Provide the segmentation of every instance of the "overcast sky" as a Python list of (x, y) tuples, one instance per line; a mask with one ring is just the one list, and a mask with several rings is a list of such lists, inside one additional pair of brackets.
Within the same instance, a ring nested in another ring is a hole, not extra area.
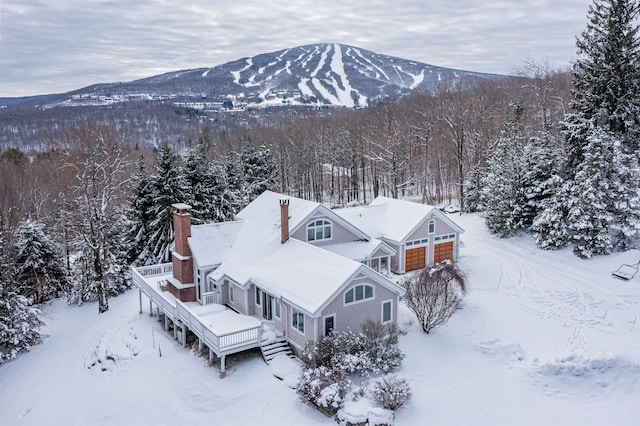
[(558, 68), (568, 67), (575, 58), (575, 37), (585, 28), (589, 1), (579, 0), (306, 0), (0, 0), (0, 97), (67, 92), (92, 84), (132, 80), (175, 70), (215, 66), (236, 59), (311, 43), (336, 42), (352, 45), (384, 54), (441, 66), (473, 71), (509, 74), (527, 58), (548, 61)]

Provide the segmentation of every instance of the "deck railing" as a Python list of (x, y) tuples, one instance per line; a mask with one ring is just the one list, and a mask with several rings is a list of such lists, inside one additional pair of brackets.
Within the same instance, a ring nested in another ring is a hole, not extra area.
[(222, 300), (221, 293), (217, 291), (215, 292), (203, 293), (202, 296), (202, 301), (204, 305), (213, 304), (222, 304)]
[(218, 355), (231, 353), (259, 346), (263, 329), (263, 325), (221, 335), (217, 335), (196, 315), (180, 300), (170, 301), (162, 295), (160, 289), (149, 284), (147, 280), (154, 277), (168, 274), (172, 272), (172, 264), (164, 264), (147, 267), (132, 268), (132, 276), (134, 284), (143, 292), (173, 321), (180, 321), (187, 327), (211, 349)]
[(173, 272), (173, 267), (172, 263), (166, 263), (164, 264), (154, 265), (134, 268), (133, 270), (137, 272), (141, 277), (150, 277), (164, 275), (169, 274)]

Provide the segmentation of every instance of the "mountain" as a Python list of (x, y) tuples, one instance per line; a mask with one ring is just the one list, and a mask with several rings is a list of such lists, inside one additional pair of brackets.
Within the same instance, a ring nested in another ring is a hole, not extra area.
[[(24, 98), (24, 102), (47, 107), (63, 106), (106, 105), (122, 102), (139, 100), (152, 101), (172, 101), (178, 106), (185, 106), (200, 109), (228, 107), (259, 105), (296, 105), (309, 104), (351, 107), (364, 107), (378, 100), (389, 97), (403, 96), (415, 92), (432, 92), (443, 84), (457, 86), (466, 84), (473, 85), (484, 80), (496, 80), (508, 78), (504, 76), (449, 69), (380, 54), (356, 47), (339, 44), (316, 44), (297, 47), (240, 59), (210, 68), (202, 68), (172, 72), (126, 83), (98, 84), (64, 94)], [(0, 106), (20, 103), (15, 99), (0, 99)]]

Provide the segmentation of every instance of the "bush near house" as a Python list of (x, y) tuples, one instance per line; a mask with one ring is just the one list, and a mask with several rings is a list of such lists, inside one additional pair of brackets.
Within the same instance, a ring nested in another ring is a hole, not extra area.
[(461, 306), (466, 290), (466, 282), (463, 272), (452, 261), (446, 261), (432, 267), (426, 268), (406, 278), (402, 284), (407, 292), (403, 298), (406, 305), (416, 316), (419, 324), (424, 332), (428, 333), (433, 329), (445, 324), (457, 309)]
[(404, 356), (398, 346), (399, 329), (394, 325), (384, 325), (371, 321), (366, 321), (362, 326), (362, 333), (356, 334), (351, 331), (341, 332), (335, 332), (316, 343), (309, 343), (303, 352), (302, 359), (306, 366), (298, 384), (297, 392), (301, 400), (311, 403), (327, 415), (334, 415), (344, 404), (345, 396), (351, 384), (350, 377), (355, 376), (367, 377), (371, 374), (387, 373), (399, 367)]
[(408, 383), (406, 379), (402, 379), (395, 377), (391, 377), (382, 379), (381, 381), (377, 382), (372, 392), (374, 398), (381, 407), (390, 410), (397, 410), (408, 402), (411, 397), (411, 391)]

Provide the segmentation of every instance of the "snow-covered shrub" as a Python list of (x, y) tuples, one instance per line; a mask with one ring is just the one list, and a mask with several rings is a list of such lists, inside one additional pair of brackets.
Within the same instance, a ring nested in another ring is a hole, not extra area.
[(342, 369), (349, 374), (359, 374), (366, 375), (372, 373), (389, 372), (400, 366), (401, 361), (404, 356), (398, 345), (398, 328), (394, 325), (385, 325), (369, 320), (362, 324), (362, 333), (356, 334), (349, 330), (342, 332), (335, 332), (315, 344), (309, 344), (303, 354), (303, 360), (308, 368), (323, 366)]
[(333, 414), (344, 405), (345, 396), (350, 385), (349, 376), (353, 375), (366, 376), (372, 373), (390, 372), (399, 366), (404, 356), (398, 346), (398, 336), (399, 332), (396, 326), (381, 325), (372, 321), (368, 321), (362, 325), (363, 333), (355, 334), (349, 330), (345, 332), (334, 332), (314, 344), (308, 344), (302, 356), (306, 367), (298, 384), (297, 393), (302, 400), (313, 404), (326, 413)]
[(411, 391), (408, 383), (406, 379), (402, 379), (395, 377), (384, 378), (377, 382), (372, 392), (373, 397), (380, 406), (386, 409), (393, 410), (397, 410), (408, 402), (411, 397)]
[(39, 304), (64, 294), (69, 288), (68, 274), (65, 268), (65, 262), (61, 254), (64, 250), (45, 230), (45, 224), (39, 221), (28, 219), (20, 223), (15, 233), (13, 269), (14, 269), (16, 290), (19, 294), (32, 299), (34, 303)]
[(399, 367), (404, 356), (398, 345), (398, 340), (399, 330), (396, 324), (392, 323), (385, 325), (368, 319), (362, 326), (362, 335), (364, 342), (363, 344), (365, 356), (368, 361), (365, 371), (369, 371), (373, 373), (387, 373), (394, 370)]
[(14, 359), (19, 352), (28, 351), (30, 347), (40, 342), (41, 338), (38, 330), (43, 323), (38, 316), (39, 311), (35, 308), (31, 306), (29, 301), (26, 297), (22, 296), (7, 288), (0, 277), (0, 364), (5, 360)]
[(328, 414), (333, 415), (344, 405), (344, 400), (349, 384), (346, 373), (342, 369), (323, 366), (315, 368), (309, 368), (304, 371), (301, 377), (296, 391), (301, 400), (311, 403)]
[(447, 261), (430, 268), (426, 268), (414, 275), (408, 276), (403, 283), (406, 292), (403, 298), (408, 308), (415, 314), (420, 325), (424, 332), (429, 333), (432, 329), (445, 324), (461, 305), (466, 288), (464, 275), (453, 262)]
[(323, 366), (331, 366), (340, 363), (346, 355), (353, 355), (364, 352), (362, 337), (349, 330), (344, 332), (334, 332), (327, 336), (317, 343), (309, 342), (303, 354), (303, 361), (308, 368)]

